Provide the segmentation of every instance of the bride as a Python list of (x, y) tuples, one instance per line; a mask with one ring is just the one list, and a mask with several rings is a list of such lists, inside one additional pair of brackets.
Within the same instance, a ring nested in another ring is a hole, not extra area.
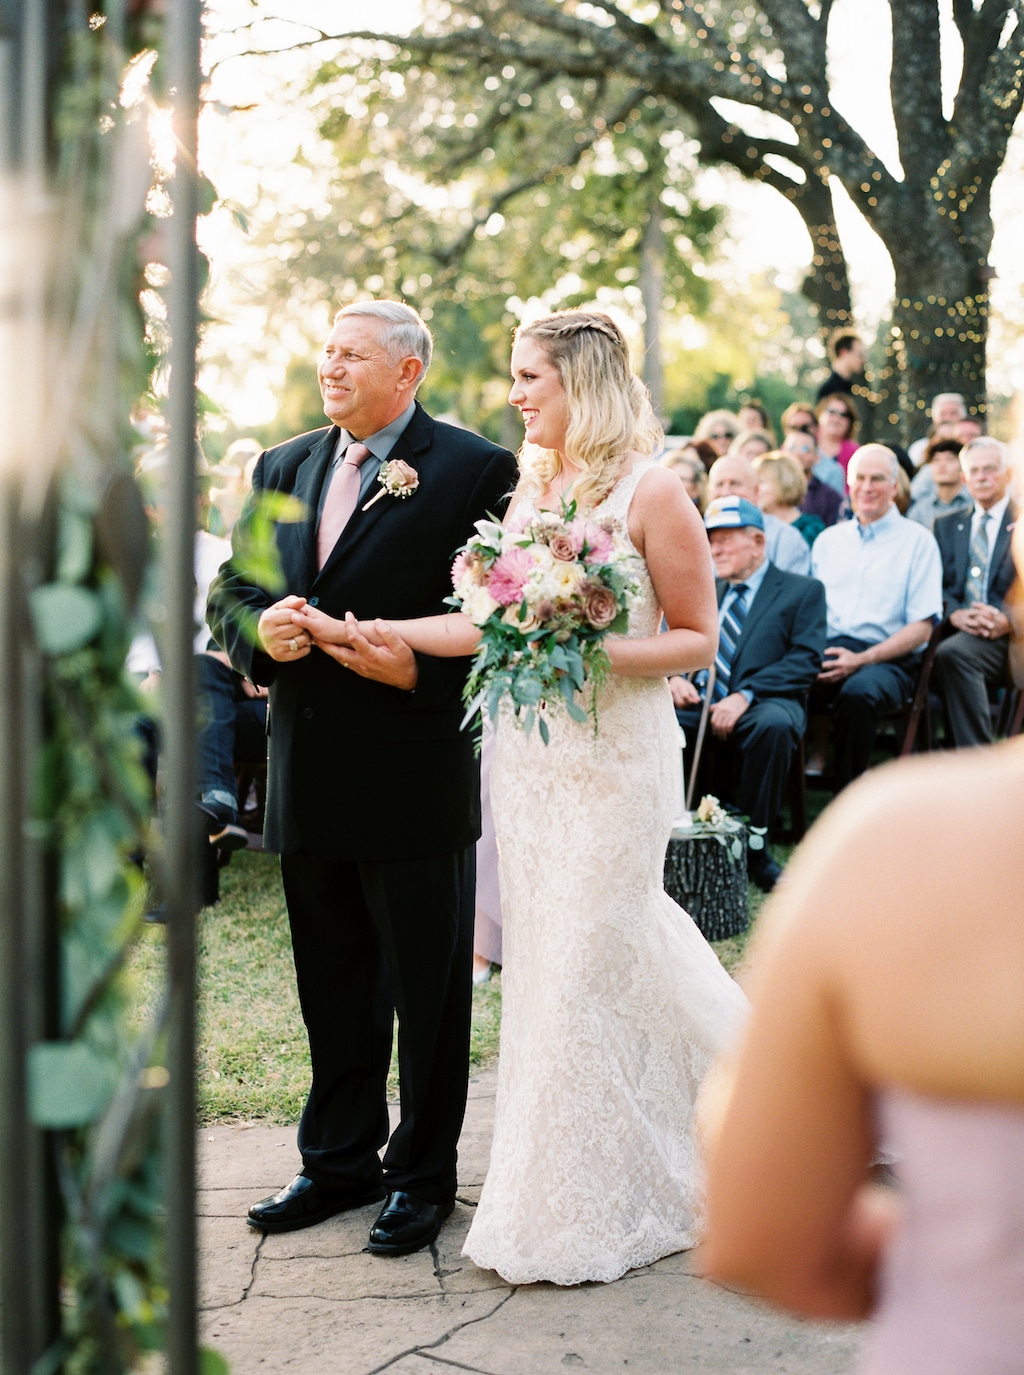
[[(701, 1213), (701, 1184), (693, 1123), (694, 1103), (705, 1071), (738, 1029), (747, 1003), (693, 923), (663, 890), (663, 863), (671, 825), (681, 806), (677, 729), (666, 677), (710, 664), (718, 638), (715, 597), (707, 540), (699, 515), (676, 478), (650, 459), (661, 437), (645, 388), (632, 371), (625, 339), (613, 321), (600, 313), (558, 312), (518, 330), (512, 354), (512, 402), (524, 418), (522, 473), (506, 519), (574, 501), (582, 512), (612, 521), (640, 558), (642, 593), (625, 636), (606, 639), (612, 672), (598, 692), (599, 730), (552, 711), (549, 745), (519, 729), (510, 711), (498, 711), (491, 789), (499, 851), (504, 920), (503, 1001), (495, 1127), (490, 1166), (463, 1253), (513, 1283), (606, 1281), (696, 1243)], [(325, 651), (350, 664), (377, 645), (401, 642), (420, 652), (444, 656), (472, 654), (480, 635), (468, 616), (457, 614), (411, 622), (343, 624), (307, 608), (295, 616)]]

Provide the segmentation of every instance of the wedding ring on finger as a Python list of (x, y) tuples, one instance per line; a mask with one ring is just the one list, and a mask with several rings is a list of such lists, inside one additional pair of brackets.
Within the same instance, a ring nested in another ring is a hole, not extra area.
[(289, 640), (288, 645), (291, 652), (293, 653), (297, 652), (298, 646), (298, 641), (294, 637)]

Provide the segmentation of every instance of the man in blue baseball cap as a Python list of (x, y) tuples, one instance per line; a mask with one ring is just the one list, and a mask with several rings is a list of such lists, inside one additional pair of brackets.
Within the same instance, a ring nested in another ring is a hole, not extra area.
[[(821, 668), (826, 638), (825, 588), (815, 579), (779, 569), (766, 558), (763, 514), (745, 496), (727, 495), (710, 502), (704, 517), (717, 578), (720, 636), (708, 719), (711, 786), (720, 798), (734, 804), (755, 827), (769, 829), (777, 819), (795, 751), (806, 726), (805, 697)], [(678, 718), (689, 738), (695, 738), (708, 677), (700, 674), (694, 683), (678, 677), (670, 680)], [(781, 871), (766, 847), (748, 851), (748, 870), (753, 881), (766, 892), (773, 887)]]

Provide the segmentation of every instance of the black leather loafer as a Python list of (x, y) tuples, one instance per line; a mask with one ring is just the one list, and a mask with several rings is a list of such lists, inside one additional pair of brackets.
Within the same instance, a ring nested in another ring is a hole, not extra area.
[(265, 1232), (287, 1232), (315, 1225), (337, 1214), (380, 1201), (386, 1194), (384, 1187), (380, 1185), (358, 1191), (327, 1189), (301, 1173), (279, 1192), (252, 1205), (248, 1211), (247, 1220), (250, 1226)]
[(404, 1191), (393, 1191), (388, 1196), (384, 1207), (370, 1233), (368, 1251), (373, 1254), (399, 1256), (411, 1253), (426, 1247), (437, 1238), (443, 1221), (454, 1209), (454, 1200), (439, 1204), (430, 1203)]

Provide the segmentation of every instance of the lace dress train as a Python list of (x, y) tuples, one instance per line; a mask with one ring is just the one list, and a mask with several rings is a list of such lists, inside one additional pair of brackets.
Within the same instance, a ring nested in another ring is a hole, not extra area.
[[(550, 720), (550, 745), (501, 718), (495, 736), (492, 799), (499, 846), (504, 920), (503, 1006), (495, 1128), (490, 1167), (463, 1253), (513, 1283), (605, 1281), (696, 1243), (701, 1211), (701, 1185), (692, 1115), (699, 1084), (713, 1059), (738, 1030), (747, 1002), (692, 921), (663, 891), (663, 862), (671, 825), (680, 805), (680, 767), (675, 718), (665, 680), (612, 677), (599, 693), (599, 734), (559, 713)], [(625, 537), (629, 502), (643, 469), (619, 481), (596, 514), (614, 517)], [(655, 634), (661, 616), (645, 569), (641, 605), (631, 614), (630, 635)]]

